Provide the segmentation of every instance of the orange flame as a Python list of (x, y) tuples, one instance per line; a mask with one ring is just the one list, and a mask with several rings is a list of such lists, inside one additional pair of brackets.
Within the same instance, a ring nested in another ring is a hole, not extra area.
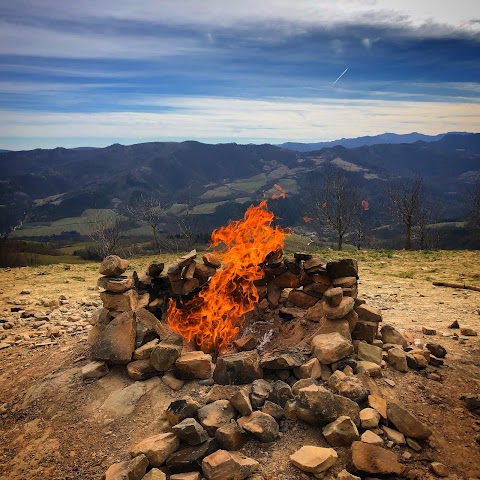
[(314, 219), (310, 218), (312, 217), (304, 216), (303, 219), (305, 223), (308, 223), (312, 221)]
[(262, 278), (264, 274), (261, 266), (269, 253), (283, 248), (286, 232), (279, 227), (271, 227), (275, 215), (268, 210), (265, 199), (257, 206), (250, 206), (245, 213), (243, 220), (233, 221), (228, 225), (213, 232), (210, 248), (223, 245), (219, 252), (222, 262), (222, 266), (211, 279), (208, 285), (199, 293), (197, 298), (188, 302), (182, 306), (171, 300), (168, 309), (168, 322), (171, 329), (179, 333), (190, 342), (194, 337), (198, 346), (204, 351), (208, 352), (225, 350), (227, 346), (237, 335), (245, 313), (252, 311), (259, 298), (257, 289), (253, 282)]

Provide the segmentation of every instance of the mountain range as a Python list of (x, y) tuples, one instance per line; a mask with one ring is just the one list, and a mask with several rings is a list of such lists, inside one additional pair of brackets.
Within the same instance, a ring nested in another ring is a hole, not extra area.
[(194, 214), (206, 231), (241, 215), (247, 206), (276, 192), (274, 185), (279, 184), (287, 193), (287, 200), (275, 202), (284, 222), (290, 226), (301, 225), (304, 214), (303, 202), (311, 177), (321, 178), (323, 169), (328, 165), (348, 172), (361, 189), (363, 197), (369, 200), (372, 215), (378, 212), (378, 224), (383, 222), (384, 189), (387, 182), (396, 178), (422, 176), (429, 195), (444, 219), (465, 218), (465, 193), (471, 183), (480, 180), (480, 134), (461, 134), (444, 134), (440, 139), (407, 143), (385, 143), (349, 148), (339, 145), (314, 151), (303, 152), (272, 145), (205, 144), (193, 141), (179, 142), (154, 142), (127, 146), (115, 144), (105, 148), (55, 149), (0, 153), (0, 223), (4, 231), (24, 218), (30, 228), (67, 218), (79, 217), (90, 209), (110, 209), (124, 211), (132, 195), (140, 191), (156, 191), (169, 206), (169, 215)]
[(415, 132), (407, 134), (386, 133), (374, 136), (365, 136), (353, 138), (342, 138), (337, 140), (331, 141), (311, 143), (292, 142), (288, 142), (280, 144), (278, 146), (301, 152), (309, 152), (340, 145), (348, 148), (352, 148), (380, 144), (389, 144), (412, 143), (419, 141), (430, 142), (434, 142), (439, 140), (448, 135), (456, 134), (461, 135), (465, 135), (469, 132), (451, 132), (435, 135), (427, 135)]

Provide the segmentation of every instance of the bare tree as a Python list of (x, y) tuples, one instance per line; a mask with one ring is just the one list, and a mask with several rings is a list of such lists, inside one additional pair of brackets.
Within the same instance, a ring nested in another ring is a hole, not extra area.
[(480, 182), (473, 187), (469, 193), (468, 197), (469, 209), (469, 214), (467, 218), (467, 222), (470, 228), (474, 230), (480, 230)]
[(102, 258), (117, 253), (120, 241), (123, 235), (125, 223), (123, 219), (112, 212), (110, 213), (104, 212), (100, 212), (92, 218), (88, 232), (88, 235), (95, 244), (98, 253)]
[(358, 208), (360, 204), (357, 188), (350, 178), (343, 170), (328, 168), (324, 172), (322, 182), (313, 181), (308, 189), (307, 210), (310, 217), (312, 217), (313, 224), (320, 231), (324, 227), (335, 233), (337, 237), (338, 250), (342, 250), (345, 235), (353, 228), (354, 220), (358, 212)]
[(143, 192), (131, 201), (128, 207), (128, 211), (134, 220), (139, 220), (151, 227), (156, 247), (157, 253), (161, 253), (161, 247), (158, 232), (158, 227), (165, 215), (165, 211), (167, 207), (166, 204), (162, 203), (158, 194), (154, 193), (147, 193)]
[(418, 226), (421, 218), (422, 208), (424, 200), (423, 181), (421, 177), (417, 177), (413, 179), (398, 180), (390, 183), (386, 189), (386, 195), (389, 202), (387, 206), (392, 214), (405, 226), (405, 240), (404, 247), (407, 251), (412, 249), (412, 228)]

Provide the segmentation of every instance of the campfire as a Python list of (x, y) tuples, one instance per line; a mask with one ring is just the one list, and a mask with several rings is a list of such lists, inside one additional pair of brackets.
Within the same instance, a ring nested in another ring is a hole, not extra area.
[[(222, 353), (227, 351), (229, 345), (237, 336), (244, 320), (245, 314), (252, 311), (261, 298), (257, 285), (261, 285), (265, 276), (264, 267), (278, 265), (283, 251), (285, 231), (278, 227), (271, 226), (275, 215), (268, 210), (266, 200), (255, 206), (251, 206), (246, 212), (242, 220), (232, 222), (227, 226), (214, 231), (210, 248), (215, 249), (216, 265), (222, 265), (192, 300), (183, 301), (181, 297), (175, 300), (170, 298), (167, 317), (170, 328), (183, 336), (188, 341), (194, 340), (197, 346), (204, 352)], [(187, 273), (192, 269), (190, 264), (184, 267)]]
[[(284, 256), (285, 230), (273, 225), (274, 217), (264, 201), (247, 209), (243, 218), (213, 232), (211, 245), (200, 261), (195, 250), (181, 257), (166, 269), (162, 263), (151, 264), (144, 275), (124, 275), (129, 263), (116, 256), (107, 257), (100, 266), (103, 308), (89, 334), (92, 362), (81, 371), (88, 382), (107, 374), (110, 364), (126, 364), (128, 376), (137, 381), (160, 375), (163, 383), (175, 391), (181, 389), (186, 381), (197, 380), (212, 388), (199, 403), (188, 397), (172, 401), (166, 412), (172, 431), (149, 437), (131, 449), (132, 460), (112, 465), (106, 473), (107, 480), (116, 479), (117, 472), (163, 468), (173, 477), (187, 471), (197, 480), (200, 470), (208, 480), (228, 478), (245, 479), (260, 468), (259, 463), (237, 453), (249, 438), (264, 443), (275, 441), (281, 428), (288, 429), (288, 422), (302, 421), (322, 428), (322, 435), (331, 447), (351, 445), (352, 472), (399, 474), (406, 470), (394, 453), (378, 445), (384, 441), (372, 431), (382, 432), (379, 422), (397, 429), (417, 451), (423, 447), (418, 443), (431, 436), (431, 430), (399, 405), (377, 395), (375, 380), (388, 365), (399, 372), (442, 365), (446, 350), (436, 344), (429, 344), (426, 349), (413, 345), (413, 340), (390, 325), (382, 325), (382, 313), (358, 298), (358, 265), (355, 259), (327, 260), (302, 251)], [(319, 474), (336, 463), (337, 453), (333, 448), (305, 446), (290, 456), (291, 463), (302, 470)], [(309, 465), (312, 454), (318, 461), (313, 471)], [(364, 429), (361, 442), (359, 429)]]

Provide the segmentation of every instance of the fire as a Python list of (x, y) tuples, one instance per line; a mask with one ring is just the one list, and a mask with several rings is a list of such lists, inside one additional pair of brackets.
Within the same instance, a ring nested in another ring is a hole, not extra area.
[(277, 226), (271, 226), (274, 215), (267, 207), (267, 203), (264, 199), (259, 205), (249, 207), (241, 220), (233, 221), (213, 232), (210, 248), (219, 247), (218, 253), (221, 258), (222, 266), (211, 279), (207, 287), (202, 290), (195, 299), (179, 306), (171, 299), (168, 310), (168, 322), (171, 329), (179, 333), (190, 342), (194, 338), (199, 347), (205, 352), (223, 351), (238, 334), (244, 315), (253, 309), (259, 298), (258, 291), (253, 282), (263, 277), (262, 264), (269, 253), (283, 249), (286, 232)]

